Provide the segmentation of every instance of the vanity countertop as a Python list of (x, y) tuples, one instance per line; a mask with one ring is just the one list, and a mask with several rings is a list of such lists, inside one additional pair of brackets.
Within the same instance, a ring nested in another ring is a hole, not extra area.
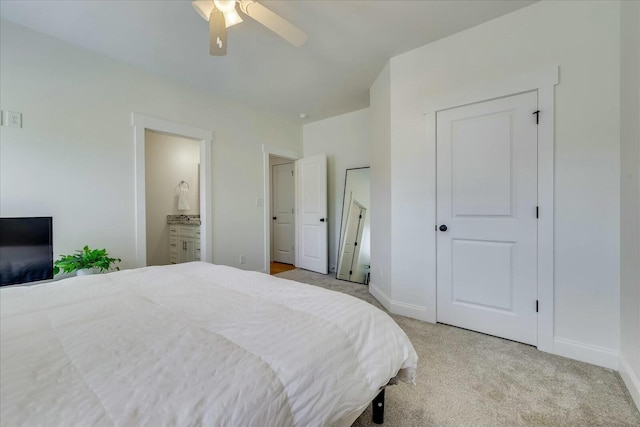
[(193, 225), (201, 225), (200, 215), (167, 215), (167, 224)]

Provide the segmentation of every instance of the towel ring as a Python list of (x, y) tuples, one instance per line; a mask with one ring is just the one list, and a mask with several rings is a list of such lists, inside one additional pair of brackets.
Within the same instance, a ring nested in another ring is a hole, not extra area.
[(190, 189), (188, 182), (187, 182), (183, 180), (179, 182), (179, 188), (182, 188), (184, 184), (185, 186), (186, 184), (187, 189)]

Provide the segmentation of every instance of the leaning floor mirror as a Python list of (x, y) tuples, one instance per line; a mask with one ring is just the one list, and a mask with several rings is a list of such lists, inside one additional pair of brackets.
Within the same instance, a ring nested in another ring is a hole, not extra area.
[(370, 167), (346, 169), (345, 187), (342, 210), (341, 230), (339, 244), (337, 270), (337, 278), (343, 280), (359, 283), (368, 284), (369, 279), (370, 261)]

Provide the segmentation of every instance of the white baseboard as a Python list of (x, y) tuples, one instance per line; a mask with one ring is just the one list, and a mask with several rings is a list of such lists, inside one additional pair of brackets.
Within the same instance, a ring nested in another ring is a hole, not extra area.
[(628, 362), (623, 355), (620, 355), (619, 360), (619, 372), (628, 390), (639, 411), (640, 409), (640, 372), (634, 372)]
[(370, 283), (369, 288), (370, 293), (388, 310), (392, 313), (424, 321), (429, 321), (427, 318), (426, 307), (415, 305), (393, 300), (389, 296), (374, 285)]
[(372, 283), (370, 283), (369, 286), (369, 290), (370, 294), (384, 306), (387, 310), (391, 311), (391, 300), (389, 296), (377, 287)]
[[(576, 360), (615, 370), (619, 370), (619, 354), (614, 351), (562, 338), (557, 337), (553, 339), (553, 348), (550, 353)], [(393, 300), (391, 297), (373, 284), (369, 284), (369, 292), (388, 310), (392, 313), (412, 318), (429, 322), (426, 307), (406, 303)], [(636, 395), (633, 397), (640, 396), (637, 376), (633, 376), (629, 381), (636, 389)], [(627, 370), (633, 375), (633, 371)]]
[(611, 350), (585, 344), (578, 342), (556, 337), (553, 341), (553, 349), (552, 353), (558, 355), (584, 362), (616, 370), (618, 369), (618, 361), (619, 357), (618, 353)]
[(391, 308), (390, 310), (392, 313), (416, 319), (428, 322), (426, 310), (426, 307), (401, 302), (397, 301), (391, 300)]

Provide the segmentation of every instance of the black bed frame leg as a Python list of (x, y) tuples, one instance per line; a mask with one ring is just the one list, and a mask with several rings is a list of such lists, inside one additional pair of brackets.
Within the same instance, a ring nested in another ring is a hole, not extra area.
[(385, 389), (382, 389), (378, 395), (376, 396), (372, 402), (372, 412), (373, 414), (372, 419), (373, 423), (378, 424), (383, 424), (384, 420), (384, 407)]

